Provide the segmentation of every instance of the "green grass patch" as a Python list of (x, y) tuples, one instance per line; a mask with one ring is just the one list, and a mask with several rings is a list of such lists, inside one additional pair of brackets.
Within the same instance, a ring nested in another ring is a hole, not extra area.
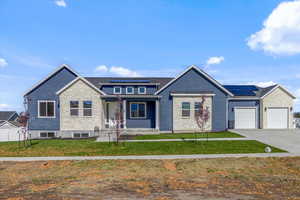
[[(33, 145), (26, 148), (19, 148), (17, 142), (12, 142), (0, 143), (0, 157), (10, 156), (12, 157), (19, 156), (23, 156), (27, 157), (32, 156), (95, 156), (132, 155), (169, 155), (200, 154), (224, 154), (247, 153), (264, 153), (264, 148), (268, 145), (252, 140), (230, 141), (201, 141), (196, 142), (192, 141), (168, 142), (128, 142), (117, 145), (113, 143), (102, 143), (89, 139), (85, 140), (36, 140), (32, 141)], [(272, 147), (272, 152), (283, 152), (285, 151)]]
[(187, 139), (202, 138), (206, 138), (208, 135), (208, 138), (240, 138), (244, 137), (244, 136), (234, 133), (226, 131), (222, 132), (211, 132), (207, 134), (208, 133), (180, 133), (168, 134), (150, 135), (139, 135), (134, 137), (133, 139), (136, 140), (142, 140), (163, 139)]

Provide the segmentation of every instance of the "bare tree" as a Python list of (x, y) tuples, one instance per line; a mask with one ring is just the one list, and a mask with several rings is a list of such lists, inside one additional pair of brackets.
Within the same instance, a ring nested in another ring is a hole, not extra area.
[[(209, 107), (204, 105), (207, 97), (203, 96), (199, 105), (199, 108), (195, 109), (195, 117), (196, 123), (198, 127), (201, 131), (202, 133), (204, 132), (208, 122), (210, 118), (210, 112)], [(208, 142), (208, 132), (206, 132), (206, 138)], [(197, 133), (195, 133), (195, 137), (197, 140)]]
[(21, 137), (23, 141), (23, 146), (26, 147), (31, 145), (31, 139), (28, 129), (29, 114), (26, 112), (21, 112), (18, 121), (20, 124), (21, 125), (21, 129), (19, 131), (19, 147), (21, 144)]
[(122, 99), (118, 94), (117, 99), (117, 108), (115, 114), (115, 127), (116, 139), (116, 143), (119, 144), (120, 137), (121, 135), (121, 131), (123, 127), (124, 129), (124, 119), (123, 115), (124, 111), (122, 101)]

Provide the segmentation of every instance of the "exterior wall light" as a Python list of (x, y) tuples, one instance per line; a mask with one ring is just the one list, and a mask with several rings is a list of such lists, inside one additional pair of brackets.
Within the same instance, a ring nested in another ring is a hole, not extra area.
[(290, 111), (292, 112), (293, 111), (293, 107), (290, 107)]
[(267, 111), (267, 107), (264, 108), (265, 112)]

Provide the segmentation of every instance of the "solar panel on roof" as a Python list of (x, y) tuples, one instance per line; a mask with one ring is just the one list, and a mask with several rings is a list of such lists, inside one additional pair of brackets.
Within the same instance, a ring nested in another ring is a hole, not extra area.
[(151, 81), (149, 80), (112, 80), (109, 82), (114, 83), (148, 83)]
[(255, 91), (258, 91), (258, 88), (254, 85), (225, 85), (224, 87), (234, 94), (234, 95), (239, 96), (256, 96)]

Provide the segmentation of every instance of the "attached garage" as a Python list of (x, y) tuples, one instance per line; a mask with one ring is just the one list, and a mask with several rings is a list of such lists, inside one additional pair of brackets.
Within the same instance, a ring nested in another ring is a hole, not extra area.
[(23, 138), (18, 138), (21, 137), (23, 136), (21, 134), (19, 137), (19, 132), (21, 128), (20, 127), (9, 122), (5, 122), (1, 124), (0, 125), (0, 142), (14, 141), (18, 141)]
[(234, 123), (235, 121), (235, 126), (234, 124), (235, 129), (253, 129), (257, 128), (256, 120), (257, 110), (255, 107), (247, 107), (249, 108), (243, 107), (239, 107), (234, 109), (235, 118)]
[(294, 128), (293, 121), (293, 117), (294, 101), (295, 97), (289, 92), (286, 89), (279, 85), (276, 85), (276, 86), (262, 97), (261, 106), (261, 128), (266, 129), (290, 129)]
[(267, 128), (272, 129), (287, 129), (288, 127), (288, 117), (289, 113), (288, 112), (288, 108), (267, 108)]

